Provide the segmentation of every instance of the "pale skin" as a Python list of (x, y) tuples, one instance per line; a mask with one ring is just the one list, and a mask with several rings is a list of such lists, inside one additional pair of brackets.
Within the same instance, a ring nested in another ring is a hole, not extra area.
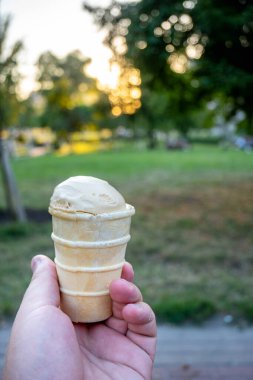
[(143, 302), (140, 290), (132, 283), (134, 275), (132, 267), (128, 262), (124, 265), (121, 279), (113, 281), (110, 285), (110, 293), (113, 303), (113, 316), (103, 322), (91, 324), (73, 324), (67, 315), (62, 312), (59, 307), (60, 301), (59, 287), (54, 263), (45, 256), (40, 255), (34, 257), (32, 261), (33, 278), (25, 294), (13, 326), (6, 358), (4, 374), (4, 380), (92, 380), (96, 379), (103, 380), (111, 379), (118, 380), (147, 380), (151, 378), (156, 342), (156, 325), (155, 316), (150, 306)]

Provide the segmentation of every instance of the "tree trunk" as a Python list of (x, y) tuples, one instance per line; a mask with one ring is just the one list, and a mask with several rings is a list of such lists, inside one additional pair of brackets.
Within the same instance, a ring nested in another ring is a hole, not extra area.
[(247, 123), (247, 128), (246, 130), (248, 135), (251, 136), (253, 135), (253, 112), (251, 111), (247, 114), (248, 118)]
[(150, 125), (149, 123), (147, 134), (148, 139), (148, 143), (147, 148), (151, 150), (156, 148), (157, 143), (155, 134), (155, 130), (153, 126), (152, 121), (149, 121)]
[(22, 223), (26, 222), (26, 216), (25, 211), (21, 204), (20, 198), (16, 183), (12, 169), (10, 163), (9, 157), (9, 153), (5, 142), (0, 136), (0, 162), (2, 174), (3, 186), (6, 200), (7, 208), (10, 213), (14, 219)]

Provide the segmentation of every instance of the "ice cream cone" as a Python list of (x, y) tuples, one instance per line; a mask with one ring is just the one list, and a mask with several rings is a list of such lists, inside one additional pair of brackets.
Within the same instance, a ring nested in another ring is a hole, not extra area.
[[(61, 192), (61, 203), (51, 201), (49, 211), (52, 215), (53, 227), (52, 238), (54, 242), (55, 250), (55, 261), (60, 285), (61, 297), (61, 309), (75, 322), (97, 322), (108, 318), (111, 314), (111, 299), (109, 293), (109, 285), (112, 280), (120, 277), (125, 258), (125, 254), (127, 243), (130, 239), (129, 231), (130, 227), (131, 217), (135, 212), (134, 207), (127, 204), (122, 205), (111, 212), (106, 212), (98, 213), (98, 209), (95, 214), (88, 213), (83, 210), (74, 210), (70, 208), (58, 207), (60, 203), (66, 205), (66, 202), (62, 202), (63, 196)], [(105, 207), (101, 209), (105, 211)], [(107, 207), (106, 211), (110, 211)]]

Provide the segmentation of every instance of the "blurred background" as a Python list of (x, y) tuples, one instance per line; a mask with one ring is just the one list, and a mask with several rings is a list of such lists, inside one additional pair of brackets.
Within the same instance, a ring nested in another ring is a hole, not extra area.
[(253, 321), (253, 118), (253, 6), (251, 1), (244, 0), (126, 1), (97, 1), (1, 0), (0, 49), (0, 160), (1, 170), (0, 205), (0, 320), (14, 316), (30, 277), (30, 258), (37, 253), (55, 257), (51, 238), (51, 220), (47, 210), (54, 187), (71, 175), (90, 175), (106, 179), (122, 193), (127, 201), (135, 206), (136, 212), (132, 222), (132, 238), (127, 251), (127, 259), (135, 266), (136, 282), (161, 321), (180, 323), (188, 321), (200, 323), (217, 314), (228, 322)]

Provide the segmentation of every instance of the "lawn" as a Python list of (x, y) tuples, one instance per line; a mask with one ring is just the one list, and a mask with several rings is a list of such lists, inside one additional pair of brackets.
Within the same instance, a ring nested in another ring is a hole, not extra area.
[[(106, 179), (122, 193), (127, 201), (135, 206), (136, 214), (133, 219), (131, 232), (132, 238), (127, 250), (127, 259), (135, 266), (136, 282), (143, 292), (146, 301), (152, 304), (159, 318), (178, 323), (188, 320), (200, 322), (214, 314), (230, 314), (236, 319), (246, 319), (253, 322), (253, 217), (253, 155), (234, 150), (223, 150), (217, 147), (202, 147), (198, 146), (184, 152), (171, 152), (160, 150), (151, 152), (129, 148), (86, 155), (62, 157), (50, 156), (16, 159), (12, 163), (24, 203), (33, 219), (25, 227), (15, 223), (5, 222), (0, 223), (0, 314), (2, 318), (14, 315), (30, 277), (29, 261), (35, 253), (42, 253), (54, 257), (53, 246), (50, 238), (51, 222), (46, 210), (54, 187), (58, 183), (72, 175), (91, 175)], [(0, 207), (3, 211), (3, 195), (0, 188)]]

